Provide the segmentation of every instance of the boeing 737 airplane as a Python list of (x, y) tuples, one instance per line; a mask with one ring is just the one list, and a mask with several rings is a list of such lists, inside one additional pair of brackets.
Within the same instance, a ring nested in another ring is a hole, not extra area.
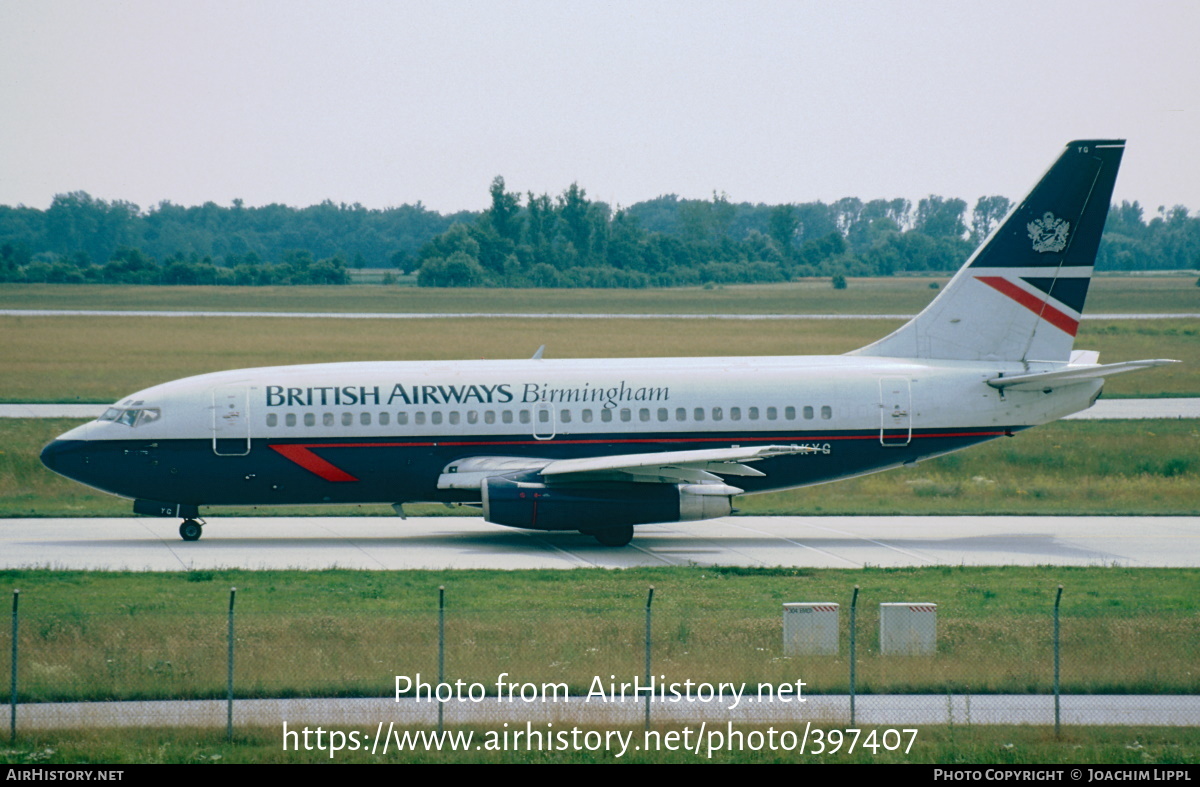
[(96, 420), (63, 434), (42, 451), (42, 461), (57, 473), (131, 500), (135, 513), (184, 519), (179, 532), (187, 542), (201, 537), (200, 506), (380, 503), (440, 502), (478, 505), (489, 523), (541, 530), (577, 530), (613, 547), (630, 543), (635, 525), (712, 518), (730, 514), (734, 496), (822, 483), (906, 465), (1043, 424), (1092, 406), (1108, 376), (1173, 362), (1158, 359), (1098, 365), (1098, 353), (1072, 350), (1125, 141), (1072, 141), (1025, 199), (1017, 205), (927, 308), (890, 336), (842, 356), (568, 360), (532, 360), (346, 363), (248, 369), (200, 375), (152, 387), (121, 400)]

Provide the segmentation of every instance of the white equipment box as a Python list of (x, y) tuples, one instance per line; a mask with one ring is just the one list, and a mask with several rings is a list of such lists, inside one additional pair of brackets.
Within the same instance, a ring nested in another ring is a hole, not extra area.
[(880, 653), (887, 655), (934, 655), (936, 651), (936, 604), (921, 602), (880, 603)]
[(783, 616), (784, 648), (785, 655), (837, 655), (839, 646), (839, 607), (838, 603), (816, 602), (785, 603)]

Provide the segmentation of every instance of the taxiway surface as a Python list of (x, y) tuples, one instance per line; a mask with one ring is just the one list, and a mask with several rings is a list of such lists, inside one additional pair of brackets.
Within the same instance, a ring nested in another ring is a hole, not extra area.
[(1163, 567), (1200, 567), (1200, 517), (1092, 517), (1076, 516), (938, 517), (922, 516), (756, 517), (748, 516), (687, 523), (640, 526), (630, 547), (608, 548), (581, 534), (517, 530), (491, 525), (476, 517), (382, 518), (369, 517), (221, 518), (210, 521), (200, 542), (181, 542), (175, 520), (138, 518), (0, 519), (0, 568), (32, 568), (168, 571), (229, 568), (260, 569), (507, 569), (711, 565), (853, 568), (941, 565), (1029, 565)]

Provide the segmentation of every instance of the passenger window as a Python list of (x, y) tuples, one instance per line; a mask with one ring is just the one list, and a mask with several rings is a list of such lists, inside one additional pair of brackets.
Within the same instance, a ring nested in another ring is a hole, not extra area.
[(381, 412), (379, 415), (378, 421), (381, 426), (385, 426), (389, 425), (390, 419), (390, 414), (387, 412)]
[(589, 408), (587, 408), (582, 411), (582, 421), (586, 423), (591, 423), (593, 420), (593, 411)]
[(700, 422), (705, 421), (705, 412), (703, 408), (698, 407), (694, 409), (693, 416), (695, 421)]
[(349, 412), (343, 412), (341, 420), (343, 426), (351, 426), (353, 423), (353, 414)]
[(669, 412), (667, 408), (659, 408), (657, 413), (659, 422), (666, 422), (669, 418)]
[(360, 415), (360, 424), (366, 426), (371, 425), (372, 419), (370, 412), (362, 412)]
[(639, 420), (642, 422), (649, 422), (651, 419), (651, 414), (649, 408), (639, 408)]
[(808, 420), (812, 420), (814, 417), (814, 410), (812, 406), (805, 406), (803, 409), (803, 415), (804, 419)]
[(748, 416), (750, 420), (759, 420), (759, 409), (756, 407), (748, 407)]
[(459, 411), (451, 411), (448, 415), (448, 420), (451, 425), (456, 425), (460, 423), (460, 415)]
[(530, 412), (527, 410), (521, 410), (519, 413), (519, 417), (520, 423), (525, 424), (531, 424), (531, 419)]
[(687, 417), (685, 408), (680, 407), (676, 408), (675, 415), (675, 420), (681, 422), (686, 421)]
[(723, 415), (722, 408), (718, 407), (714, 407), (712, 410), (712, 419), (715, 421), (719, 421), (723, 419)]
[(767, 420), (777, 420), (777, 409), (774, 407), (767, 407), (766, 410), (766, 414)]
[(294, 427), (296, 424), (296, 415), (293, 413), (286, 413), (285, 420), (286, 426), (290, 427)]
[(316, 421), (314, 413), (305, 413), (304, 416), (304, 425), (308, 427), (314, 426)]
[(419, 425), (424, 425), (426, 422), (426, 415), (423, 411), (419, 411), (414, 414), (414, 424)]
[(563, 423), (569, 423), (571, 420), (571, 413), (568, 409), (564, 409), (560, 411), (560, 421)]
[(323, 426), (333, 426), (335, 421), (333, 413), (324, 413), (322, 419)]
[(477, 411), (467, 411), (467, 424), (475, 424), (479, 421), (479, 416)]
[(513, 412), (510, 410), (502, 411), (502, 419), (503, 423), (508, 424), (513, 423)]
[(632, 412), (630, 408), (621, 408), (620, 413), (620, 420), (624, 422), (629, 422), (632, 418)]
[(613, 421), (613, 414), (611, 409), (602, 409), (601, 412), (601, 421), (607, 423)]
[(539, 423), (548, 423), (550, 420), (550, 411), (546, 409), (542, 409), (537, 411), (537, 417)]
[(443, 413), (439, 411), (435, 411), (431, 413), (431, 423), (435, 425), (440, 425), (443, 420)]
[(275, 413), (271, 413), (267, 415), (266, 422), (267, 427), (273, 427), (277, 426), (278, 421), (278, 417)]
[(484, 422), (487, 424), (494, 424), (496, 420), (494, 411), (489, 410), (484, 412)]
[(397, 413), (397, 425), (407, 425), (408, 421), (408, 414), (402, 411)]
[(741, 411), (739, 407), (731, 407), (729, 413), (731, 420), (737, 421), (741, 420)]
[(821, 419), (828, 420), (832, 418), (832, 410), (831, 406), (826, 405), (821, 407)]
[(795, 420), (796, 415), (796, 411), (794, 406), (789, 406), (785, 408), (785, 418), (788, 420)]

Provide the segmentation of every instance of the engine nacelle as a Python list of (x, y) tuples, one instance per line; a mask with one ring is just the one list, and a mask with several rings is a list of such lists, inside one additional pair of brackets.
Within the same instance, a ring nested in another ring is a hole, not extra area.
[(590, 531), (630, 525), (707, 519), (729, 515), (732, 509), (731, 496), (742, 491), (723, 484), (600, 483), (588, 487), (561, 486), (514, 480), (506, 477), (489, 477), (481, 484), (484, 518), (490, 523), (539, 530), (573, 530)]

